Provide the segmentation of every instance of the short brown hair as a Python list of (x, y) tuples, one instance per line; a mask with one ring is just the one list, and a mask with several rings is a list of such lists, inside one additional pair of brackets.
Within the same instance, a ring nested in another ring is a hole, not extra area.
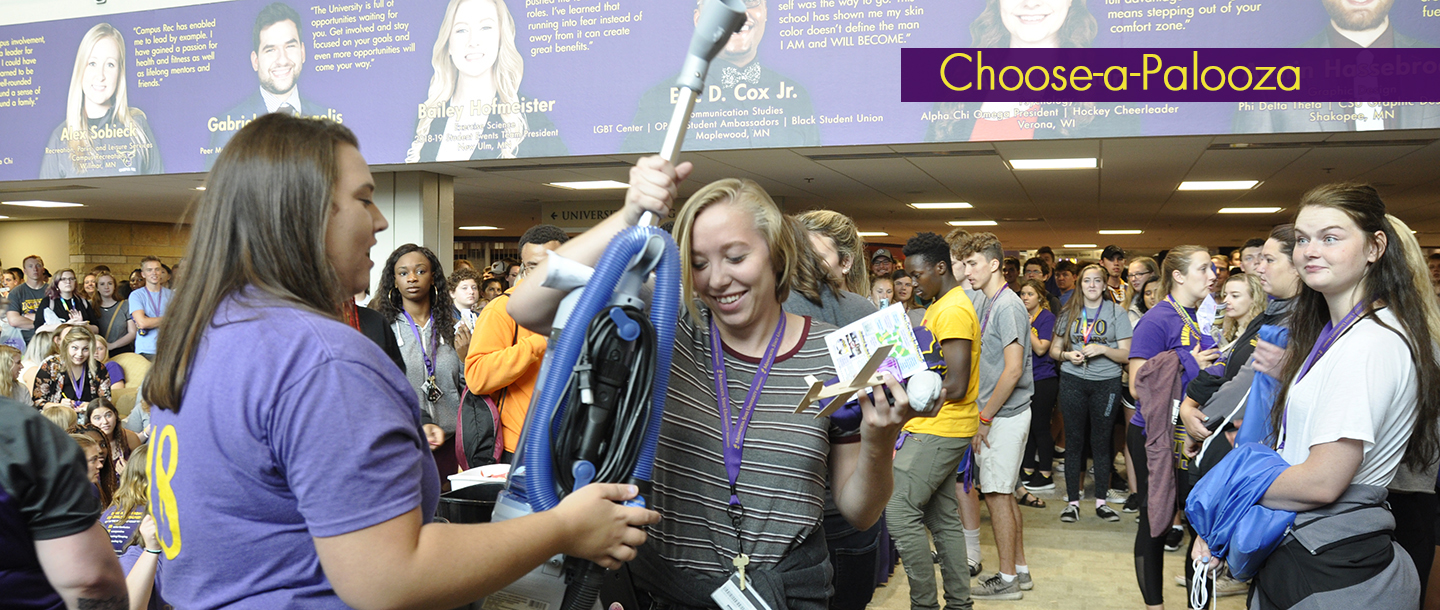
[(955, 228), (948, 233), (944, 238), (950, 249), (952, 257), (957, 259), (963, 258), (959, 253), (962, 249), (965, 242), (970, 238), (970, 232), (962, 228)]
[(1003, 261), (1004, 255), (1000, 240), (991, 232), (982, 232), (970, 235), (955, 254), (957, 259), (965, 259), (976, 253), (984, 255), (988, 260)]

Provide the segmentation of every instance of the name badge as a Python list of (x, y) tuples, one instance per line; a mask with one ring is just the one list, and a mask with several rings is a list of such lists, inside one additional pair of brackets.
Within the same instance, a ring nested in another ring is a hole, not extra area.
[(711, 597), (719, 606), (723, 610), (772, 610), (768, 603), (758, 594), (753, 586), (746, 586), (742, 591), (738, 573), (732, 573), (722, 586), (712, 592)]

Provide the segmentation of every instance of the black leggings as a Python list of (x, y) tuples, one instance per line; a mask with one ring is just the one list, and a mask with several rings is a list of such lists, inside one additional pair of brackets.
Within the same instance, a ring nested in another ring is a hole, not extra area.
[(1031, 427), (1022, 465), (1024, 470), (1052, 471), (1054, 447), (1051, 431), (1052, 412), (1055, 406), (1060, 383), (1058, 376), (1034, 381), (1034, 391), (1031, 408), (1032, 412)]
[[(1139, 426), (1129, 425), (1127, 429), (1127, 442), (1132, 458), (1132, 466), (1136, 471), (1137, 489), (1135, 493), (1140, 494), (1139, 522), (1134, 545), (1134, 552), (1137, 580), (1145, 605), (1163, 605), (1165, 535), (1150, 537), (1150, 520), (1148, 502), (1148, 467), (1145, 448), (1145, 430)], [(1178, 487), (1176, 497), (1177, 506), (1183, 509), (1191, 487), (1187, 471), (1177, 469), (1174, 474), (1175, 480)], [(1185, 566), (1186, 590), (1188, 595), (1193, 569), (1188, 548), (1194, 545), (1195, 531), (1187, 524), (1186, 529), (1190, 535), (1190, 542), (1182, 562)]]
[(1112, 447), (1112, 437), (1117, 414), (1123, 412), (1119, 403), (1121, 384), (1120, 377), (1098, 381), (1086, 380), (1072, 374), (1062, 373), (1059, 386), (1060, 405), (1064, 421), (1066, 447), (1074, 459), (1065, 460), (1065, 478), (1068, 501), (1075, 502), (1079, 501), (1085, 469), (1083, 456), (1088, 425), (1091, 457), (1094, 465), (1095, 498), (1103, 501), (1110, 486), (1113, 467), (1114, 451)]

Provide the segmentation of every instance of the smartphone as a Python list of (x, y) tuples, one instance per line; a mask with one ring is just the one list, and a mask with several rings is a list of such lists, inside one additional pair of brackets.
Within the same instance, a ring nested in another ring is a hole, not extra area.
[(890, 304), (889, 299), (880, 299), (879, 304), (879, 309), (885, 309)]

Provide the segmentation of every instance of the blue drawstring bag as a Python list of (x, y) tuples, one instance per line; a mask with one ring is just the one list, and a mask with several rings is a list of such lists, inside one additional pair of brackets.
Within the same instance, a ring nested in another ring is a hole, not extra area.
[[(1256, 371), (1247, 402), (1245, 416), (1235, 441), (1236, 446), (1248, 443), (1263, 443), (1268, 432), (1267, 426), (1274, 401), (1279, 388), (1279, 381), (1267, 374)], [(1283, 348), (1288, 345), (1288, 329), (1271, 325), (1263, 325), (1257, 334), (1259, 339)]]
[[(1236, 448), (1206, 474), (1191, 492), (1186, 504), (1187, 517), (1199, 536), (1209, 544), (1212, 555), (1225, 559), (1234, 578), (1245, 581), (1254, 576), (1274, 549), (1278, 547), (1294, 520), (1296, 513), (1270, 509), (1258, 504), (1271, 484), (1290, 465), (1275, 451), (1263, 443), (1279, 384), (1278, 380), (1266, 374), (1257, 372), (1248, 397), (1245, 415), (1236, 439)], [(1283, 347), (1288, 343), (1288, 330), (1267, 324), (1257, 333), (1261, 340)]]

